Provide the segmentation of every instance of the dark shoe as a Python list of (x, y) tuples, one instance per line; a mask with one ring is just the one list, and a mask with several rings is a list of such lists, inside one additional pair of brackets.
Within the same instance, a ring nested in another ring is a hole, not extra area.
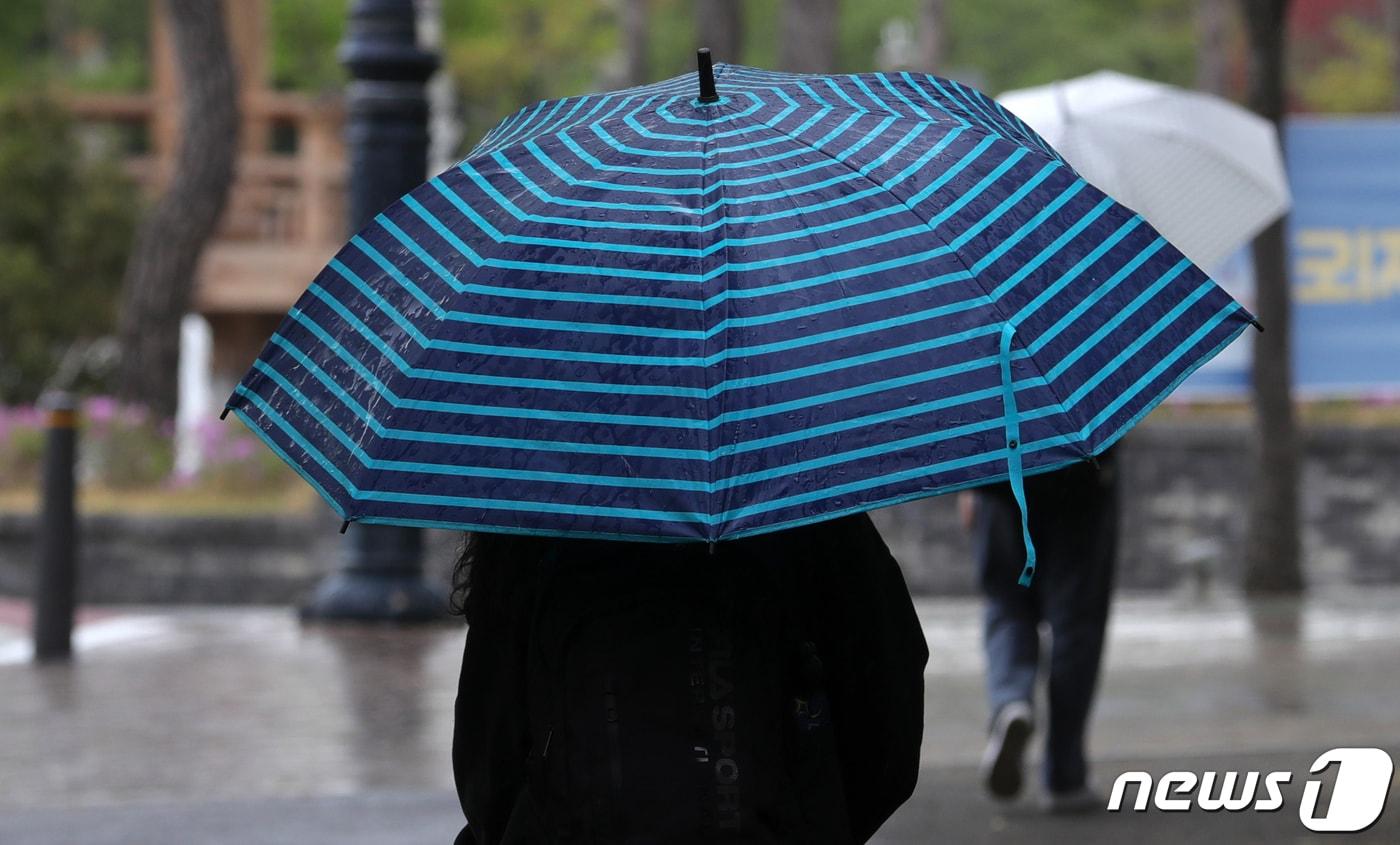
[(1022, 788), (1024, 755), (1033, 730), (1033, 710), (1028, 702), (1012, 702), (1002, 707), (996, 715), (981, 766), (981, 773), (984, 786), (991, 796), (1000, 800), (1009, 800), (1016, 797)]

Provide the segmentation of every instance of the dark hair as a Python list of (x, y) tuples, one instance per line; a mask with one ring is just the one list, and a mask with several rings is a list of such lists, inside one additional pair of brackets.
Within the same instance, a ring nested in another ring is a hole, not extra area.
[[(450, 613), (463, 615), (469, 624), (507, 600), (507, 594), (519, 590), (527, 590), (542, 571), (542, 564), (548, 555), (567, 562), (572, 566), (584, 566), (597, 561), (644, 563), (653, 563), (659, 556), (673, 562), (685, 561), (690, 565), (700, 565), (708, 548), (702, 543), (682, 543), (661, 547), (654, 543), (616, 540), (548, 537), (487, 532), (468, 532), (465, 537), (453, 570), (449, 606)], [(729, 545), (731, 550), (738, 550), (743, 541)]]
[(469, 625), (503, 604), (511, 591), (528, 590), (543, 571), (547, 555), (576, 567), (601, 562), (656, 566), (658, 561), (699, 570), (721, 565), (750, 566), (752, 561), (773, 562), (804, 559), (824, 555), (854, 532), (865, 531), (879, 538), (867, 515), (857, 514), (819, 523), (713, 545), (697, 542), (670, 544), (615, 540), (547, 537), (486, 532), (467, 532), (453, 571), (449, 608), (452, 613), (464, 616)]
[(543, 559), (551, 543), (556, 542), (551, 538), (484, 532), (469, 532), (464, 535), (463, 543), (453, 569), (449, 607), (451, 613), (461, 615), (470, 623), (495, 604), (504, 586), (502, 573), (510, 566), (527, 566)]

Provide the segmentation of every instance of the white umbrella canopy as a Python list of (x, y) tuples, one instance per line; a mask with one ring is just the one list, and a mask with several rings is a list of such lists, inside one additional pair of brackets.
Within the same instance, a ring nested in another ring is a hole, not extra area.
[(1290, 198), (1279, 139), (1272, 123), (1222, 98), (1109, 71), (1101, 71), (1085, 76), (1003, 94), (997, 99), (1052, 144), (1086, 180), (1137, 212), (1198, 265), (1213, 268), (1290, 208)]

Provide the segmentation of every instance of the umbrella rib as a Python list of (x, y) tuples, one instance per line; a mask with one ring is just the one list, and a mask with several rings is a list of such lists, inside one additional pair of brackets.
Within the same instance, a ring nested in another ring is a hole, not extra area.
[[(936, 239), (949, 249), (949, 253), (963, 268), (971, 279), (981, 290), (995, 312), (1000, 316), (1002, 324), (1017, 328), (1003, 309), (999, 300), (992, 297), (991, 292), (958, 252), (936, 229), (926, 217), (893, 191), (886, 189), (889, 194), (902, 205), (917, 219), (923, 222)], [(1024, 341), (1019, 341), (1020, 348), (1026, 353), (1024, 357), (1040, 376), (1047, 390), (1051, 394), (1064, 417), (1069, 420), (1076, 420), (1065, 400), (1030, 353)], [(815, 153), (838, 163), (872, 184), (879, 185), (874, 179), (849, 163), (797, 137), (784, 136)], [(968, 128), (1009, 144), (1015, 144), (998, 133), (973, 125)], [(1080, 437), (1080, 450), (1086, 457), (1091, 453)], [(1084, 421), (1080, 420), (1078, 430), (1082, 430)]]
[[(715, 401), (724, 402), (724, 394), (714, 394), (716, 378), (712, 367), (706, 366), (705, 398), (707, 425), (705, 429), (705, 446), (710, 459), (705, 461), (707, 501), (706, 506), (707, 524), (705, 528), (707, 539), (714, 542), (716, 514), (723, 512), (723, 508), (717, 508), (715, 500), (716, 464), (714, 445), (715, 427), (712, 423), (716, 416), (712, 405)], [(702, 348), (705, 360), (709, 359), (711, 340), (718, 339), (720, 348), (728, 348), (730, 297), (721, 298), (724, 309), (723, 330), (712, 337), (707, 329), (709, 308), (699, 310), (700, 328), (703, 333)], [(718, 234), (725, 245), (719, 256), (725, 269), (722, 275), (722, 288), (727, 290), (729, 273), (729, 255), (727, 222), (722, 222)], [(701, 165), (707, 164), (710, 151), (711, 139), (708, 127), (701, 141)], [(705, 240), (704, 219), (702, 214), (696, 227), (697, 249), (702, 249)], [(723, 355), (720, 360), (719, 383), (727, 382), (729, 355)], [(723, 181), (722, 177), (719, 181), (718, 195), (721, 201), (715, 205), (721, 215), (725, 215)], [(700, 179), (703, 198), (705, 195), (708, 167), (702, 165)], [(708, 111), (723, 108), (719, 102), (702, 107)], [(703, 304), (705, 287), (704, 283), (698, 287)], [(702, 270), (706, 259), (701, 258)]]

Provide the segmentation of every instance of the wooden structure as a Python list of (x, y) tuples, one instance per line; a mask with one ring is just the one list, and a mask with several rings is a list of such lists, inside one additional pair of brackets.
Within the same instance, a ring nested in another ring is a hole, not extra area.
[[(265, 0), (240, 0), (225, 4), (231, 45), (239, 75), (240, 103), (243, 120), (235, 180), (216, 238), (205, 251), (196, 280), (195, 309), (211, 323), (214, 344), (212, 368), (214, 394), (222, 397), (244, 373), (284, 314), (345, 238), (346, 162), (343, 141), (344, 110), (340, 96), (320, 99), (268, 87)], [(128, 160), (128, 170), (148, 191), (158, 191), (172, 170), (179, 141), (179, 71), (161, 1), (150, 0), (150, 90), (131, 94), (74, 94), (68, 101), (75, 115), (84, 121), (136, 125), (144, 131), (146, 151)]]

